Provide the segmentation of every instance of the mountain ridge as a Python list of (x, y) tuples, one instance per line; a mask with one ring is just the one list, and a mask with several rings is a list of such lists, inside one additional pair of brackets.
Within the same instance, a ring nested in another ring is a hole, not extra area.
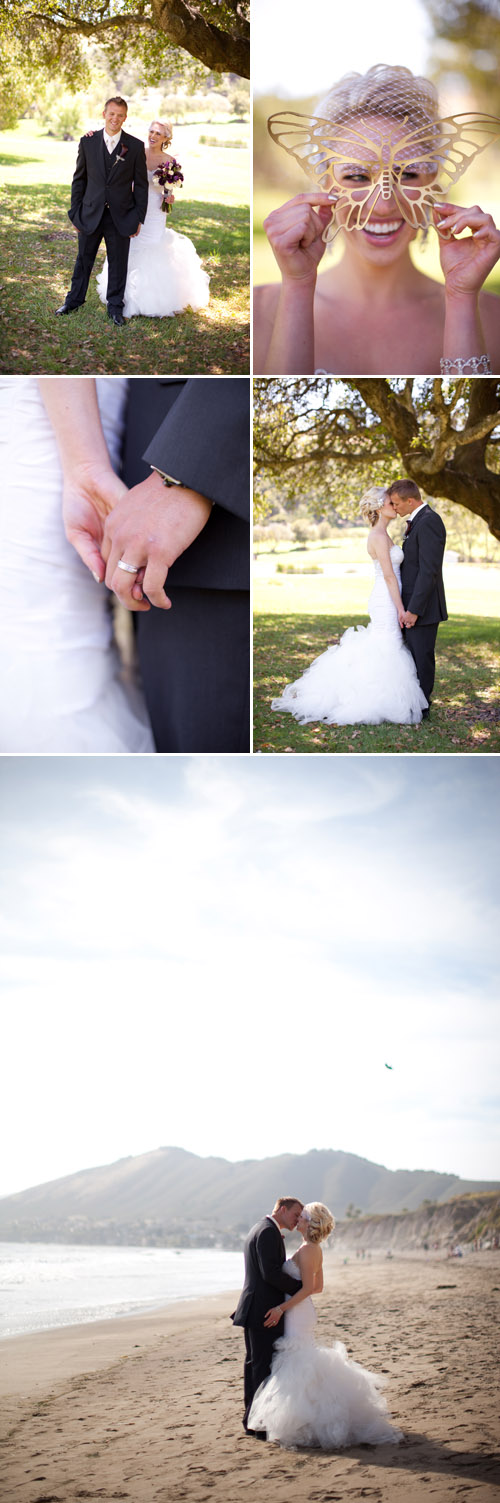
[(390, 1170), (380, 1164), (342, 1150), (312, 1149), (304, 1154), (284, 1154), (260, 1160), (231, 1161), (219, 1156), (203, 1157), (176, 1146), (163, 1146), (140, 1155), (127, 1155), (112, 1163), (88, 1168), (0, 1198), (0, 1240), (51, 1240), (51, 1234), (62, 1241), (66, 1227), (69, 1240), (99, 1227), (101, 1239), (122, 1241), (125, 1230), (134, 1229), (146, 1241), (182, 1231), (198, 1236), (206, 1232), (238, 1238), (271, 1205), (278, 1194), (296, 1194), (305, 1201), (319, 1199), (330, 1205), (338, 1220), (354, 1212), (374, 1216), (416, 1211), (426, 1202), (442, 1204), (459, 1195), (499, 1190), (500, 1182), (462, 1180), (459, 1176), (430, 1170)]

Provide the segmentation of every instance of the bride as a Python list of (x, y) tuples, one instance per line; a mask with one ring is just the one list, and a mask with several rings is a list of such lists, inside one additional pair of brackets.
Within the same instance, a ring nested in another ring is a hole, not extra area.
[(369, 602), (370, 625), (347, 629), (338, 645), (332, 645), (312, 663), (300, 679), (286, 686), (281, 696), (273, 700), (271, 708), (276, 711), (288, 711), (301, 723), (320, 720), (330, 724), (345, 725), (357, 723), (376, 724), (386, 721), (402, 724), (419, 723), (428, 706), (419, 682), (412, 654), (403, 642), (400, 622), (405, 614), (401, 596), (400, 568), (404, 551), (390, 541), (387, 529), (398, 513), (383, 487), (372, 486), (366, 493), (360, 507), (361, 514), (371, 527), (366, 548), (373, 562), (375, 578)]
[(142, 695), (131, 674), (126, 671), (115, 641), (110, 596), (102, 585), (105, 569), (98, 547), (106, 514), (127, 490), (118, 474), (121, 443), (124, 431), (127, 382), (124, 378), (40, 378), (19, 376), (0, 378), (0, 463), (3, 482), (0, 501), (0, 543), (5, 564), (0, 610), (0, 697), (4, 710), (0, 740), (0, 752), (153, 752), (155, 748)]
[[(147, 213), (140, 235), (131, 239), (123, 313), (125, 318), (141, 315), (159, 317), (171, 316), (189, 307), (194, 310), (205, 307), (209, 300), (209, 276), (203, 269), (192, 241), (187, 237), (167, 227), (162, 202), (173, 202), (174, 193), (164, 192), (155, 174), (174, 160), (168, 153), (172, 132), (171, 124), (155, 121), (149, 127), (146, 154), (149, 188)], [(105, 304), (107, 295), (108, 265), (106, 260), (97, 281), (99, 296)]]
[(386, 1402), (381, 1393), (384, 1381), (349, 1358), (344, 1345), (338, 1341), (330, 1348), (316, 1346), (314, 1338), (316, 1314), (311, 1296), (323, 1290), (323, 1261), (320, 1243), (329, 1236), (335, 1224), (332, 1214), (323, 1204), (314, 1202), (305, 1206), (296, 1225), (304, 1240), (297, 1253), (283, 1264), (285, 1271), (303, 1283), (299, 1292), (268, 1312), (264, 1324), (272, 1328), (285, 1314), (285, 1334), (275, 1342), (271, 1375), (263, 1382), (255, 1395), (248, 1420), (250, 1430), (267, 1432), (267, 1439), (292, 1449), (300, 1446), (333, 1449), (359, 1444), (383, 1444), (398, 1442), (403, 1436), (389, 1421)]
[[(443, 200), (472, 157), (500, 133), (500, 121), (464, 126), (455, 122), (477, 117), (441, 119), (435, 86), (404, 68), (376, 65), (365, 74), (351, 73), (341, 79), (318, 105), (315, 120), (289, 113), (272, 117), (268, 125), (273, 138), (296, 158), (308, 175), (312, 186), (269, 214), (264, 225), (281, 274), (281, 282), (254, 289), (254, 371), (269, 374), (312, 374), (317, 370), (346, 375), (412, 375), (485, 373), (500, 370), (500, 298), (481, 289), (500, 254), (500, 233), (490, 215), (477, 206), (467, 209)], [(437, 230), (444, 286), (418, 270), (410, 258), (409, 246), (420, 230)], [(317, 277), (331, 223), (342, 244), (342, 259)]]

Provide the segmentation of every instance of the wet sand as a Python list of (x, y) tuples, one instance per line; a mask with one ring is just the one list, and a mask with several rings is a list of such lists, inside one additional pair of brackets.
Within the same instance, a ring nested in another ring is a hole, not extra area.
[(78, 1499), (126, 1499), (133, 1503), (205, 1503), (269, 1503), (349, 1503), (358, 1498), (377, 1503), (407, 1503), (426, 1498), (456, 1503), (500, 1503), (498, 1316), (500, 1296), (500, 1253), (483, 1253), (456, 1260), (431, 1257), (388, 1261), (327, 1258), (324, 1292), (317, 1300), (319, 1340), (323, 1345), (340, 1338), (358, 1361), (387, 1377), (387, 1398), (391, 1416), (406, 1436), (400, 1446), (358, 1447), (341, 1452), (287, 1451), (246, 1437), (241, 1427), (243, 1334), (232, 1327), (228, 1317), (234, 1306), (230, 1294), (176, 1306), (135, 1318), (98, 1323), (9, 1340), (0, 1344), (3, 1474), (2, 1497), (10, 1503), (71, 1503)]

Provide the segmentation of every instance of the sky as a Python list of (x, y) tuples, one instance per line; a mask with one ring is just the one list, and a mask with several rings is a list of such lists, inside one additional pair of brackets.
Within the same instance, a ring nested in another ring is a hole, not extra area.
[(396, 1168), (431, 1169), (477, 1179), (500, 1179), (498, 1136), (498, 849), (499, 759), (486, 757), (257, 757), (5, 757), (0, 760), (0, 835), (3, 853), (2, 958), (4, 1075), (1, 1095), (3, 1158), (1, 1195), (85, 1168), (168, 1145), (236, 1160), (333, 1147)]
[(428, 62), (431, 29), (425, 6), (418, 0), (384, 0), (383, 5), (374, 4), (372, 0), (355, 0), (345, 11), (328, 0), (258, 0), (252, 0), (252, 78), (255, 94), (278, 92), (293, 99), (323, 93), (345, 72), (353, 70), (363, 72), (376, 63), (398, 64), (409, 67), (413, 73), (425, 72)]

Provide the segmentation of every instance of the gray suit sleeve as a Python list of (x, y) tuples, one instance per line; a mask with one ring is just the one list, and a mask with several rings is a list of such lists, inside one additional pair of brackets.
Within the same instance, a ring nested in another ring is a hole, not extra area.
[(139, 217), (139, 222), (143, 224), (146, 217), (148, 202), (148, 178), (145, 151), (143, 144), (139, 142), (139, 147), (137, 153), (134, 182), (134, 194), (136, 206)]
[(87, 184), (87, 165), (84, 147), (84, 141), (82, 137), (79, 142), (77, 160), (72, 180), (70, 209), (68, 211), (68, 215), (73, 223), (83, 200)]
[(144, 454), (145, 461), (206, 496), (215, 503), (245, 521), (249, 520), (250, 498), (249, 470), (250, 388), (247, 378), (198, 378), (189, 379)]
[(406, 608), (418, 617), (423, 614), (432, 591), (441, 574), (446, 538), (446, 531), (440, 517), (430, 509), (424, 525), (420, 527), (418, 536), (419, 556), (418, 572), (410, 599)]

